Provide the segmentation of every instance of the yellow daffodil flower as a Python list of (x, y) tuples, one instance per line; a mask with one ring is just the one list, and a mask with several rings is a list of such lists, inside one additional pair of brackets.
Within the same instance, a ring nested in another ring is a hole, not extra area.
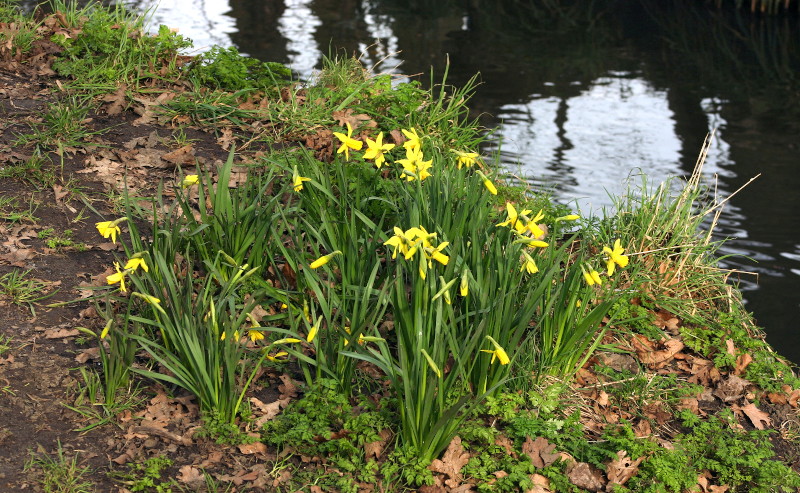
[(477, 173), (481, 178), (486, 189), (493, 195), (497, 195), (497, 190), (495, 186), (482, 172), (478, 170)]
[(339, 132), (332, 133), (342, 142), (341, 146), (337, 149), (337, 153), (345, 153), (345, 159), (349, 160), (349, 149), (358, 150), (362, 150), (363, 142), (356, 140), (352, 138), (352, 133), (353, 129), (349, 122), (346, 122), (346, 126), (348, 130), (347, 135), (343, 134)]
[(135, 257), (128, 260), (124, 267), (125, 270), (129, 270), (133, 272), (140, 267), (146, 272), (149, 272), (149, 268), (145, 262), (144, 258), (139, 257)]
[(416, 179), (422, 181), (431, 175), (428, 169), (432, 168), (432, 160), (423, 161), (424, 157), (420, 148), (407, 148), (406, 153), (406, 159), (398, 160), (395, 162), (403, 166), (403, 173), (406, 177), (407, 181), (412, 181)]
[(570, 214), (568, 215), (559, 217), (555, 219), (556, 222), (565, 221), (575, 221), (581, 218), (580, 217), (580, 216), (576, 214)]
[(510, 363), (510, 359), (505, 350), (490, 336), (486, 336), (496, 349), (492, 350), (480, 350), (493, 355), (490, 364), (494, 363), (497, 358), (501, 365), (506, 365)]
[(440, 370), (436, 364), (424, 348), (419, 349), (431, 368), (437, 376), (438, 378), (442, 378), (442, 374)]
[(161, 301), (159, 298), (149, 295), (142, 293), (134, 292), (133, 295), (139, 297), (143, 299), (147, 302), (153, 305), (160, 305)]
[(403, 254), (405, 259), (411, 258), (417, 250), (414, 239), (413, 237), (409, 236), (409, 232), (405, 232), (395, 225), (394, 230), (395, 235), (388, 239), (384, 244), (385, 245), (394, 247), (392, 259), (396, 259), (398, 250)]
[(583, 276), (585, 281), (589, 286), (598, 285), (602, 285), (602, 280), (599, 274), (596, 270), (592, 269), (586, 270), (582, 267)]
[(114, 262), (116, 273), (107, 276), (106, 280), (109, 285), (120, 283), (120, 292), (127, 292), (125, 285), (125, 276), (127, 271), (121, 271), (119, 264), (120, 263)]
[(248, 336), (251, 341), (254, 342), (264, 339), (265, 337), (262, 331), (250, 329), (248, 332)]
[(445, 247), (449, 245), (449, 242), (446, 241), (441, 243), (437, 247), (429, 246), (424, 248), (425, 255), (428, 260), (428, 265), (430, 268), (432, 264), (431, 260), (435, 260), (443, 265), (447, 265), (449, 261), (449, 257), (441, 252)]
[(101, 332), (100, 336), (98, 337), (101, 339), (105, 339), (107, 336), (109, 332), (113, 322), (113, 319), (109, 319)]
[(280, 358), (284, 358), (288, 356), (288, 353), (284, 351), (280, 351), (272, 355), (266, 355), (266, 359), (273, 362), (276, 362), (285, 361)]
[(407, 151), (412, 150), (421, 150), (421, 143), (420, 138), (417, 133), (415, 128), (410, 128), (409, 130), (401, 129), (404, 136), (408, 139), (403, 144), (403, 146)]
[(198, 183), (199, 181), (199, 176), (195, 174), (191, 174), (193, 175), (188, 175), (184, 177), (181, 183), (182, 188), (188, 188)]
[(464, 166), (468, 168), (474, 165), (477, 161), (479, 154), (474, 152), (463, 152), (455, 150), (450, 150), (457, 155), (457, 166), (459, 170)]
[(545, 231), (537, 224), (544, 218), (544, 214), (541, 209), (534, 217), (534, 218), (527, 221), (526, 227), (530, 232), (534, 238), (539, 239), (543, 238), (545, 235)]
[(127, 217), (123, 217), (113, 221), (105, 221), (96, 223), (96, 227), (99, 233), (106, 239), (110, 237), (112, 239), (112, 243), (116, 243), (116, 236), (122, 232), (118, 226), (122, 221), (127, 220)]
[(516, 243), (523, 243), (528, 246), (532, 248), (538, 247), (539, 248), (545, 248), (549, 246), (549, 243), (543, 241), (530, 238), (525, 236), (522, 236), (513, 242)]
[(274, 345), (281, 344), (298, 343), (303, 342), (299, 339), (295, 338), (283, 338), (278, 340), (277, 340), (272, 343)]
[[(233, 334), (233, 339), (236, 341), (238, 341), (240, 337), (238, 330), (235, 330)], [(226, 332), (228, 331), (223, 331), (221, 335), (220, 340), (222, 341), (226, 340)]]
[(322, 316), (320, 316), (317, 320), (316, 322), (311, 328), (306, 338), (307, 343), (312, 343), (315, 338), (317, 334), (322, 320)]
[(316, 269), (325, 265), (331, 260), (334, 256), (343, 254), (339, 249), (329, 254), (323, 256), (317, 259), (310, 264), (310, 269)]
[(607, 272), (609, 277), (613, 275), (616, 266), (623, 268), (627, 266), (629, 261), (628, 256), (623, 255), (624, 249), (621, 245), (619, 239), (616, 239), (613, 248), (605, 247), (602, 250), (608, 255), (607, 264)]
[(461, 297), (467, 297), (469, 290), (468, 274), (469, 270), (465, 270), (462, 274), (460, 282), (459, 290)]
[(296, 165), (293, 170), (292, 183), (295, 192), (300, 192), (303, 188), (303, 182), (310, 181), (312, 180), (309, 178), (300, 176), (298, 172)]
[(526, 251), (522, 251), (524, 261), (520, 271), (526, 271), (530, 274), (536, 274), (539, 270), (534, 260)]
[(370, 159), (374, 160), (376, 167), (380, 169), (385, 160), (384, 153), (392, 150), (395, 146), (395, 144), (383, 144), (383, 132), (380, 132), (374, 141), (369, 138), (366, 138), (367, 149), (364, 154), (364, 159)]
[(496, 225), (499, 227), (504, 226), (515, 230), (516, 232), (521, 234), (526, 231), (526, 227), (519, 218), (531, 213), (532, 211), (527, 209), (523, 210), (518, 213), (514, 206), (511, 202), (506, 202), (507, 220)]

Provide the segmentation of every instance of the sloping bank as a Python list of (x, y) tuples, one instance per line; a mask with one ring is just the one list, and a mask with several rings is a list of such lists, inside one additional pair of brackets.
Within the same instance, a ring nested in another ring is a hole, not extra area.
[[(283, 65), (260, 63), (219, 47), (196, 59), (178, 54), (189, 42), (165, 28), (145, 35), (141, 21), (122, 11), (54, 5), (55, 14), (26, 16), (2, 6), (0, 68), (15, 85), (4, 89), (9, 101), (40, 100), (42, 111), (8, 124), (18, 138), (6, 140), (3, 180), (21, 180), (37, 170), (57, 196), (67, 185), (95, 216), (87, 251), (106, 262), (69, 300), (49, 308), (81, 310), (78, 399), (69, 399), (75, 423), (114, 447), (89, 451), (107, 461), (80, 474), (85, 481), (129, 488), (294, 491), (795, 491), (800, 485), (796, 411), (800, 385), (792, 370), (763, 340), (713, 256), (718, 245), (699, 227), (723, 207), (705, 196), (698, 171), (683, 185), (644, 186), (619, 199), (614, 217), (581, 217), (538, 192), (503, 185), (503, 173), (478, 151), (485, 134), (467, 115), (471, 87), (451, 88), (443, 81), (427, 91), (415, 83), (392, 87), (390, 76), (371, 76), (354, 60), (331, 60), (315, 81), (297, 85)], [(28, 467), (45, 485), (51, 461), (34, 453)], [(18, 252), (1, 256), (8, 265), (27, 266)], [(45, 89), (33, 91), (24, 76)]]

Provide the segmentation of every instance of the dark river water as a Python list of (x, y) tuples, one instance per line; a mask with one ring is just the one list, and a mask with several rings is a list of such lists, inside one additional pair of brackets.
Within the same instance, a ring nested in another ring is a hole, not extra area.
[[(509, 0), (181, 0), (163, 1), (131, 0), (124, 3), (141, 11), (150, 10), (152, 25), (165, 24), (193, 39), (199, 52), (213, 45), (232, 46), (261, 60), (287, 63), (300, 78), (310, 79), (326, 54), (355, 54), (376, 72), (391, 72), (428, 82), (432, 67), (439, 81), (449, 59), (449, 84), (462, 85), (478, 72), (480, 84), (470, 105), (485, 126), (495, 130), (484, 152), (499, 154), (500, 164), (531, 185), (551, 189), (558, 201), (576, 204), (583, 212), (611, 206), (609, 196), (621, 193), (643, 173), (655, 184), (670, 176), (686, 176), (691, 173), (706, 133), (717, 130), (704, 170), (704, 179), (723, 198), (757, 175), (762, 175), (730, 200), (715, 231), (719, 238), (730, 237), (720, 253), (736, 255), (726, 260), (725, 267), (748, 272), (730, 277), (743, 290), (746, 304), (776, 350), (794, 361), (800, 361), (800, 222), (800, 23), (796, 14), (768, 17), (733, 11), (721, 11), (695, 0), (670, 0), (554, 2)], [(559, 3), (559, 9), (533, 6)]]

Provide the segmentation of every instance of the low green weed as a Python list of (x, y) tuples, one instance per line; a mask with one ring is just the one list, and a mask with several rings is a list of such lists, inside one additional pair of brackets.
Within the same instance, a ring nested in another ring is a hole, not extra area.
[(16, 198), (10, 197), (0, 197), (0, 221), (6, 221), (12, 224), (19, 223), (30, 223), (35, 224), (39, 219), (34, 215), (39, 205), (32, 194), (28, 202), (27, 207), (22, 207)]
[(273, 62), (262, 62), (256, 59), (241, 55), (235, 47), (224, 48), (216, 46), (194, 59), (187, 71), (188, 77), (194, 80), (197, 86), (205, 86), (232, 92), (251, 89), (274, 91), (291, 83), (291, 70), (284, 65)]
[(0, 296), (7, 298), (12, 303), (21, 306), (28, 306), (32, 316), (35, 316), (34, 304), (50, 297), (59, 291), (47, 292), (50, 286), (47, 282), (38, 279), (26, 278), (31, 271), (30, 269), (23, 272), (18, 269), (15, 269), (0, 276)]
[(129, 471), (124, 473), (120, 472), (115, 472), (110, 475), (124, 484), (132, 492), (144, 492), (171, 493), (174, 491), (180, 491), (179, 487), (175, 480), (164, 477), (168, 468), (173, 465), (173, 461), (165, 456), (154, 456), (140, 463), (134, 463), (129, 465)]
[(71, 459), (66, 456), (59, 441), (54, 458), (49, 455), (33, 456), (26, 463), (24, 469), (28, 471), (34, 469), (41, 470), (40, 486), (45, 493), (91, 493), (95, 491), (95, 485), (86, 478), (92, 473), (89, 468), (80, 466), (78, 460), (79, 455), (76, 453)]

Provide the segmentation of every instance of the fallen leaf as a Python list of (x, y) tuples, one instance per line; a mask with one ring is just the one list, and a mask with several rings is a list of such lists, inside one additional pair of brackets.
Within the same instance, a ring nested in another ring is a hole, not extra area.
[(617, 452), (617, 458), (612, 460), (606, 467), (606, 472), (608, 479), (607, 489), (610, 491), (614, 489), (610, 486), (615, 484), (624, 485), (631, 477), (637, 473), (639, 464), (643, 461), (644, 457), (640, 457), (634, 461), (627, 457), (627, 452), (623, 450)]
[(246, 455), (259, 454), (264, 455), (267, 453), (267, 449), (266, 445), (262, 442), (253, 442), (255, 443), (242, 444), (238, 445), (239, 452)]
[(741, 411), (745, 413), (752, 423), (754, 427), (760, 430), (763, 430), (771, 426), (771, 420), (768, 413), (760, 410), (751, 402), (741, 407)]
[(126, 96), (127, 88), (127, 84), (121, 83), (115, 92), (107, 95), (103, 97), (102, 101), (109, 103), (105, 108), (106, 114), (110, 116), (116, 115), (122, 112), (127, 103)]
[(736, 362), (734, 370), (734, 375), (739, 375), (743, 374), (748, 365), (753, 361), (752, 357), (749, 353), (745, 353), (740, 355), (736, 358)]
[(441, 460), (439, 459), (434, 460), (429, 467), (431, 471), (440, 473), (449, 477), (443, 483), (451, 488), (454, 488), (462, 484), (463, 478), (459, 471), (469, 462), (470, 454), (464, 450), (460, 437), (455, 436), (450, 443)]
[(188, 144), (174, 151), (162, 155), (161, 158), (163, 160), (179, 166), (193, 164), (195, 163), (195, 152), (192, 145)]
[(62, 328), (60, 329), (48, 329), (44, 331), (45, 337), (47, 339), (57, 339), (75, 336), (79, 334), (79, 330), (75, 329), (70, 329)]
[(205, 475), (198, 469), (191, 465), (184, 465), (179, 470), (178, 480), (181, 482), (186, 484), (193, 488), (195, 488), (205, 484)]
[(550, 487), (549, 479), (539, 474), (533, 474), (529, 476), (529, 477), (533, 483), (533, 487), (524, 493), (552, 493), (552, 490), (548, 487)]
[(589, 464), (581, 461), (567, 471), (567, 476), (570, 482), (576, 486), (594, 492), (599, 492), (603, 490), (606, 484), (602, 474), (599, 470)]
[(713, 392), (713, 395), (719, 398), (723, 401), (727, 403), (735, 401), (744, 396), (746, 388), (750, 385), (750, 382), (735, 375), (729, 375), (727, 378), (719, 383)]
[(662, 366), (684, 348), (683, 342), (675, 338), (660, 342), (657, 344), (665, 349), (655, 349), (654, 345), (644, 336), (636, 334), (632, 340), (632, 344), (639, 359), (643, 364), (658, 366)]
[(333, 112), (332, 115), (339, 125), (343, 127), (349, 123), (355, 133), (362, 125), (370, 128), (377, 128), (377, 124), (369, 115), (363, 114), (353, 114), (353, 108), (346, 108), (348, 109)]
[(222, 130), (222, 134), (217, 140), (217, 144), (221, 146), (223, 150), (228, 150), (235, 141), (236, 140), (233, 134), (233, 130), (230, 128), (226, 128)]
[(556, 444), (550, 444), (544, 437), (537, 437), (535, 441), (528, 436), (522, 446), (522, 453), (526, 454), (531, 460), (532, 464), (536, 467), (540, 469), (544, 468), (557, 461), (561, 456), (557, 453), (553, 453), (556, 447)]

